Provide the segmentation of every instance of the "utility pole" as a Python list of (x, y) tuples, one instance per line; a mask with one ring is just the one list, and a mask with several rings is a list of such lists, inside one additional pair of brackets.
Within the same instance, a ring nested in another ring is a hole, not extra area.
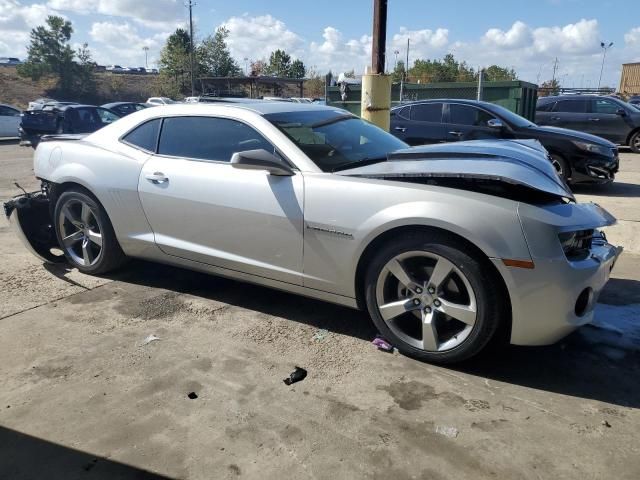
[(477, 101), (481, 101), (482, 99), (483, 81), (484, 69), (481, 67), (479, 67), (478, 72), (478, 78), (477, 97)]
[(410, 38), (407, 38), (406, 58), (405, 71), (405, 81), (408, 81), (409, 61), (410, 42)]
[(556, 57), (554, 61), (553, 72), (552, 83), (552, 87), (555, 83), (555, 80), (558, 67), (558, 58)]
[(193, 0), (189, 0), (186, 5), (189, 9), (189, 17), (190, 39), (190, 59), (191, 81), (191, 96), (195, 96), (195, 67), (194, 56), (195, 50), (194, 43), (193, 20), (192, 9), (195, 4)]
[(148, 55), (149, 47), (147, 46), (143, 46), (142, 48), (145, 53), (145, 69), (148, 69)]
[(394, 67), (394, 71), (398, 70), (397, 69), (398, 60), (399, 50), (395, 49), (397, 50), (394, 50), (395, 60)]
[(390, 125), (391, 85), (392, 76), (385, 74), (387, 19), (387, 6), (388, 0), (374, 0), (373, 5), (374, 10), (371, 66), (362, 78), (361, 97), (361, 114), (364, 119), (373, 123), (384, 130), (389, 131)]
[(610, 42), (608, 45), (604, 43), (606, 42), (601, 42), (601, 47), (603, 50), (603, 54), (601, 70), (599, 79), (598, 84), (598, 90), (600, 89), (603, 72), (605, 61), (607, 50), (613, 46), (613, 42)]
[(248, 63), (249, 59), (248, 57), (244, 57), (245, 67), (245, 76), (249, 76), (248, 73)]

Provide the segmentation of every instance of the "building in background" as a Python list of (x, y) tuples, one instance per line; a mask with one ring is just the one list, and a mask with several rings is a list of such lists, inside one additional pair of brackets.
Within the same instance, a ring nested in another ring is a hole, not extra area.
[(620, 93), (626, 95), (640, 95), (640, 62), (635, 63), (631, 63), (623, 64), (622, 68), (622, 72), (619, 90)]

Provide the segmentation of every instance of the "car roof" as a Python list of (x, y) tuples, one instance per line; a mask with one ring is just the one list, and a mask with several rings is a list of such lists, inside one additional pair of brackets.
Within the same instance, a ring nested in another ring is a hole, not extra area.
[(615, 97), (608, 95), (581, 94), (571, 94), (569, 95), (560, 95), (541, 97), (537, 100), (539, 101), (546, 102), (564, 100), (577, 100), (575, 99), (581, 100), (598, 98), (613, 99), (618, 99)]
[(345, 115), (349, 115), (348, 111), (335, 107), (324, 106), (305, 103), (281, 102), (272, 102), (260, 100), (254, 100), (254, 102), (238, 103), (212, 102), (175, 104), (158, 106), (152, 110), (156, 113), (161, 112), (168, 115), (173, 114), (182, 114), (201, 113), (211, 108), (213, 114), (220, 108), (234, 108), (248, 110), (264, 115), (280, 113), (323, 110), (328, 111), (334, 111)]
[(100, 106), (103, 108), (110, 108), (122, 105), (128, 105), (132, 104), (135, 105), (142, 104), (139, 102), (113, 102), (111, 103), (107, 103)]
[(427, 99), (408, 102), (393, 107), (391, 110), (397, 110), (408, 106), (433, 103), (444, 103), (442, 102), (451, 103), (465, 104), (469, 105), (487, 107), (495, 107), (496, 105), (492, 103), (488, 102), (469, 99), (445, 98), (438, 99)]

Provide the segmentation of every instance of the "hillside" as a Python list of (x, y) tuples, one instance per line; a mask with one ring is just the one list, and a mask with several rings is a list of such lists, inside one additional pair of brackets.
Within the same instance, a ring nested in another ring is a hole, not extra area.
[(97, 91), (95, 95), (78, 98), (65, 98), (55, 93), (55, 82), (51, 79), (43, 79), (36, 81), (20, 77), (17, 73), (15, 67), (1, 67), (0, 72), (0, 103), (11, 104), (23, 109), (27, 107), (28, 102), (40, 97), (51, 97), (59, 100), (76, 101), (84, 103), (101, 105), (105, 103), (117, 101), (143, 101), (153, 95), (154, 87), (157, 77), (153, 75), (133, 75), (113, 74), (105, 72), (96, 73)]

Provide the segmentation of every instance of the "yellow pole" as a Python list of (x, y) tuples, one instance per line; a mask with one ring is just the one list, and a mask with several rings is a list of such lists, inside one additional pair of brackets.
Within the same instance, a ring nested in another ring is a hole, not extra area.
[(361, 104), (361, 115), (363, 119), (367, 120), (388, 132), (390, 129), (390, 116), (391, 96), (392, 76), (383, 74), (375, 74), (367, 73), (362, 77)]

